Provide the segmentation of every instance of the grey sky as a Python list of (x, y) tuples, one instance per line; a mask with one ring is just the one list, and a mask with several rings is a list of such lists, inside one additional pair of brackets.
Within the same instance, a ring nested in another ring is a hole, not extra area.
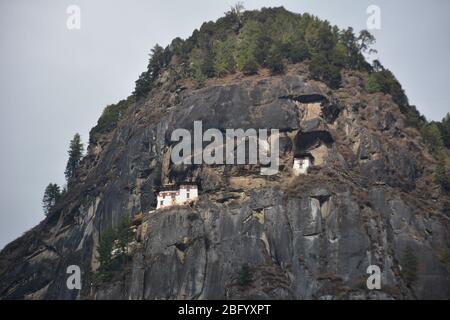
[[(134, 81), (146, 67), (150, 50), (157, 42), (165, 47), (175, 36), (186, 38), (205, 21), (218, 19), (236, 1), (186, 0), (151, 1), (147, 0), (0, 0), (0, 149), (0, 248), (42, 220), (41, 198), (45, 187), (50, 181), (63, 184), (68, 142), (78, 131), (87, 142), (89, 129), (94, 126), (104, 107), (128, 96), (134, 88)], [(450, 0), (423, 1), (388, 0), (327, 0), (265, 1), (249, 0), (243, 2), (247, 9), (284, 5), (286, 9), (296, 12), (310, 12), (341, 27), (351, 26), (358, 31), (365, 27), (367, 18), (366, 9), (371, 3), (381, 7), (382, 29), (373, 32), (377, 39), (378, 57), (386, 67), (392, 70), (404, 87), (410, 99), (428, 119), (440, 120), (450, 109), (450, 67), (449, 54), (450, 48), (449, 25)], [(71, 3), (81, 7), (81, 30), (70, 31), (66, 28), (67, 8)]]

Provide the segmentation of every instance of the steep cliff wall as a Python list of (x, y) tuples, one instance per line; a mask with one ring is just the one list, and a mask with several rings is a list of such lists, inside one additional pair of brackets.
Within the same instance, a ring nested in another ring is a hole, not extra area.
[[(338, 299), (376, 298), (381, 299), (450, 298), (450, 276), (448, 267), (441, 259), (441, 251), (449, 247), (448, 218), (443, 212), (447, 201), (432, 180), (434, 161), (420, 141), (417, 131), (406, 127), (398, 107), (389, 96), (381, 94), (368, 95), (363, 88), (365, 74), (346, 71), (342, 89), (332, 91), (321, 83), (309, 80), (303, 65), (291, 65), (284, 75), (272, 76), (261, 74), (249, 77), (234, 76), (209, 80), (203, 89), (194, 90), (189, 82), (177, 81), (174, 72), (169, 69), (160, 77), (158, 86), (146, 100), (130, 104), (126, 113), (115, 129), (96, 138), (91, 144), (78, 181), (50, 215), (38, 226), (5, 248), (0, 255), (0, 297), (4, 299), (214, 299), (219, 298)], [(280, 129), (280, 173), (274, 176), (261, 176), (255, 165), (174, 166), (170, 161), (170, 133), (177, 128), (192, 129), (194, 120), (202, 120), (204, 129), (251, 128)], [(117, 224), (121, 216), (144, 212), (147, 228), (130, 257), (130, 263), (109, 282), (91, 286), (88, 275), (98, 268), (96, 248), (103, 231), (111, 224)], [(199, 185), (200, 199), (192, 206), (178, 206), (149, 213), (156, 206), (155, 191), (168, 181), (177, 183), (191, 181)], [(417, 281), (410, 285), (403, 275), (402, 258), (407, 247), (412, 248), (418, 262)], [(292, 166), (294, 155), (307, 152), (314, 157), (314, 166), (307, 176), (293, 177)], [(382, 290), (368, 291), (365, 285), (367, 267), (374, 264), (382, 268)], [(72, 264), (79, 265), (83, 272), (83, 290), (68, 290), (66, 268)], [(248, 263), (253, 280), (251, 284), (243, 286), (238, 281), (240, 267)]]

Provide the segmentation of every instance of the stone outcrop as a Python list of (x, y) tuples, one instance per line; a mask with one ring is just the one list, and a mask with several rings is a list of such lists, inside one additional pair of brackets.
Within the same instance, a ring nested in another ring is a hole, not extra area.
[[(161, 80), (160, 87), (152, 91), (147, 100), (132, 104), (116, 128), (90, 146), (77, 182), (49, 216), (39, 225), (4, 248), (0, 255), (0, 299), (288, 299), (450, 299), (450, 268), (441, 258), (441, 251), (449, 247), (448, 218), (444, 213), (445, 197), (430, 196), (435, 190), (431, 175), (433, 160), (419, 141), (417, 131), (405, 127), (403, 116), (388, 95), (367, 95), (362, 87), (346, 85), (337, 91), (329, 90), (324, 84), (309, 80), (298, 66), (290, 66), (283, 76), (230, 77), (227, 81), (210, 80), (203, 89), (195, 90), (186, 83), (178, 83), (170, 72)], [(263, 177), (255, 165), (191, 165), (175, 166), (170, 162), (171, 132), (178, 128), (192, 129), (195, 120), (203, 121), (203, 128), (280, 129), (280, 174)], [(139, 241), (130, 258), (130, 263), (110, 281), (96, 286), (91, 285), (90, 274), (98, 268), (96, 248), (102, 233), (111, 224), (117, 224), (122, 216), (146, 213), (139, 231)], [(168, 181), (175, 183), (191, 182), (198, 185), (200, 197), (194, 205), (176, 206), (148, 213), (156, 207), (155, 193)], [(307, 153), (318, 159), (307, 175), (294, 177), (291, 164), (297, 153)], [(405, 268), (402, 258), (407, 247), (412, 248), (417, 260), (417, 281), (409, 284), (402, 273)], [(83, 290), (68, 290), (66, 268), (73, 264), (79, 265), (83, 273)], [(368, 265), (378, 265), (382, 271), (382, 290), (369, 291), (365, 284)], [(243, 264), (248, 264), (253, 281), (245, 286), (239, 282), (239, 271)], [(357, 74), (344, 74), (344, 80), (361, 76)], [(314, 112), (307, 112), (312, 103)]]

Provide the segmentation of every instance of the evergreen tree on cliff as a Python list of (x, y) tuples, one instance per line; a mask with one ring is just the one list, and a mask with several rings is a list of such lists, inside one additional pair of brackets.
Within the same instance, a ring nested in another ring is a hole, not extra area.
[(65, 172), (65, 176), (68, 183), (69, 184), (74, 177), (79, 166), (83, 155), (83, 144), (82, 144), (80, 135), (77, 133), (71, 141), (70, 143), (69, 152), (68, 150), (69, 157), (66, 168)]
[(46, 215), (47, 215), (54, 206), (58, 200), (61, 194), (60, 187), (56, 184), (50, 183), (46, 188), (44, 194), (42, 202), (43, 204), (43, 208)]

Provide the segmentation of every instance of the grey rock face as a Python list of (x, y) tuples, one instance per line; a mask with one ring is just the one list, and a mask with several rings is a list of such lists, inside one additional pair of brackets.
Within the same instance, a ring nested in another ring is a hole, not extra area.
[[(412, 234), (423, 234), (419, 227), (422, 217), (404, 221), (406, 230), (402, 232), (391, 226), (412, 212), (401, 200), (389, 200), (384, 190), (375, 188), (370, 191), (375, 205), (385, 211), (368, 208), (361, 208), (349, 192), (340, 192), (319, 200), (316, 195), (300, 194), (296, 196), (286, 196), (285, 190), (268, 188), (252, 192), (251, 196), (233, 203), (216, 204), (203, 197), (192, 207), (174, 207), (149, 216), (149, 231), (143, 245), (143, 253), (134, 257), (132, 279), (121, 285), (130, 286), (125, 292), (134, 291), (133, 298), (156, 299), (234, 299), (244, 298), (267, 299), (318, 299), (326, 295), (336, 298), (359, 298), (411, 298), (413, 294), (423, 298), (440, 298), (448, 296), (449, 280), (440, 261), (432, 252), (432, 243), (414, 240)], [(398, 269), (404, 247), (412, 244), (420, 262), (420, 276), (412, 291), (406, 285)], [(369, 265), (379, 265), (382, 270), (382, 290), (374, 293), (365, 288), (366, 270)], [(238, 281), (240, 266), (249, 264), (254, 282), (247, 286), (240, 286)], [(97, 298), (109, 297), (110, 286), (99, 291)], [(428, 286), (433, 286), (433, 294), (427, 291)], [(436, 272), (442, 272), (442, 276), (436, 276)]]
[[(441, 250), (449, 247), (448, 220), (442, 213), (442, 203), (431, 198), (419, 182), (426, 178), (426, 153), (404, 129), (398, 107), (388, 101), (382, 106), (373, 96), (348, 94), (356, 88), (342, 88), (339, 97), (322, 84), (308, 81), (294, 72), (283, 76), (238, 80), (234, 83), (208, 86), (200, 90), (154, 91), (146, 102), (131, 106), (127, 115), (114, 131), (89, 149), (102, 151), (89, 154), (83, 163), (83, 172), (77, 183), (49, 217), (38, 226), (5, 248), (0, 255), (0, 299), (329, 299), (448, 299), (450, 295), (450, 277), (448, 267), (440, 257)], [(202, 120), (203, 129), (251, 128), (280, 129), (281, 166), (279, 175), (262, 177), (255, 166), (201, 165), (176, 167), (170, 162), (171, 132), (178, 128), (192, 129), (195, 120)], [(145, 212), (146, 230), (130, 257), (130, 263), (109, 282), (91, 286), (90, 273), (98, 268), (96, 247), (103, 232), (110, 224), (117, 224), (121, 216)], [(168, 182), (182, 183), (188, 180), (200, 187), (200, 199), (192, 206), (177, 206), (149, 213), (156, 205), (155, 192)], [(314, 157), (314, 165), (307, 176), (293, 177), (292, 158), (298, 153), (307, 153)], [(417, 279), (413, 284), (405, 280), (403, 256), (407, 247), (412, 248), (417, 260)], [(68, 291), (66, 268), (73, 263), (83, 270), (83, 290)], [(382, 290), (369, 291), (366, 286), (368, 265), (378, 265), (382, 272)], [(252, 280), (246, 284), (239, 282), (242, 265), (248, 265)], [(306, 120), (305, 114), (317, 112), (316, 119)], [(320, 112), (308, 110), (311, 104), (318, 104)]]

